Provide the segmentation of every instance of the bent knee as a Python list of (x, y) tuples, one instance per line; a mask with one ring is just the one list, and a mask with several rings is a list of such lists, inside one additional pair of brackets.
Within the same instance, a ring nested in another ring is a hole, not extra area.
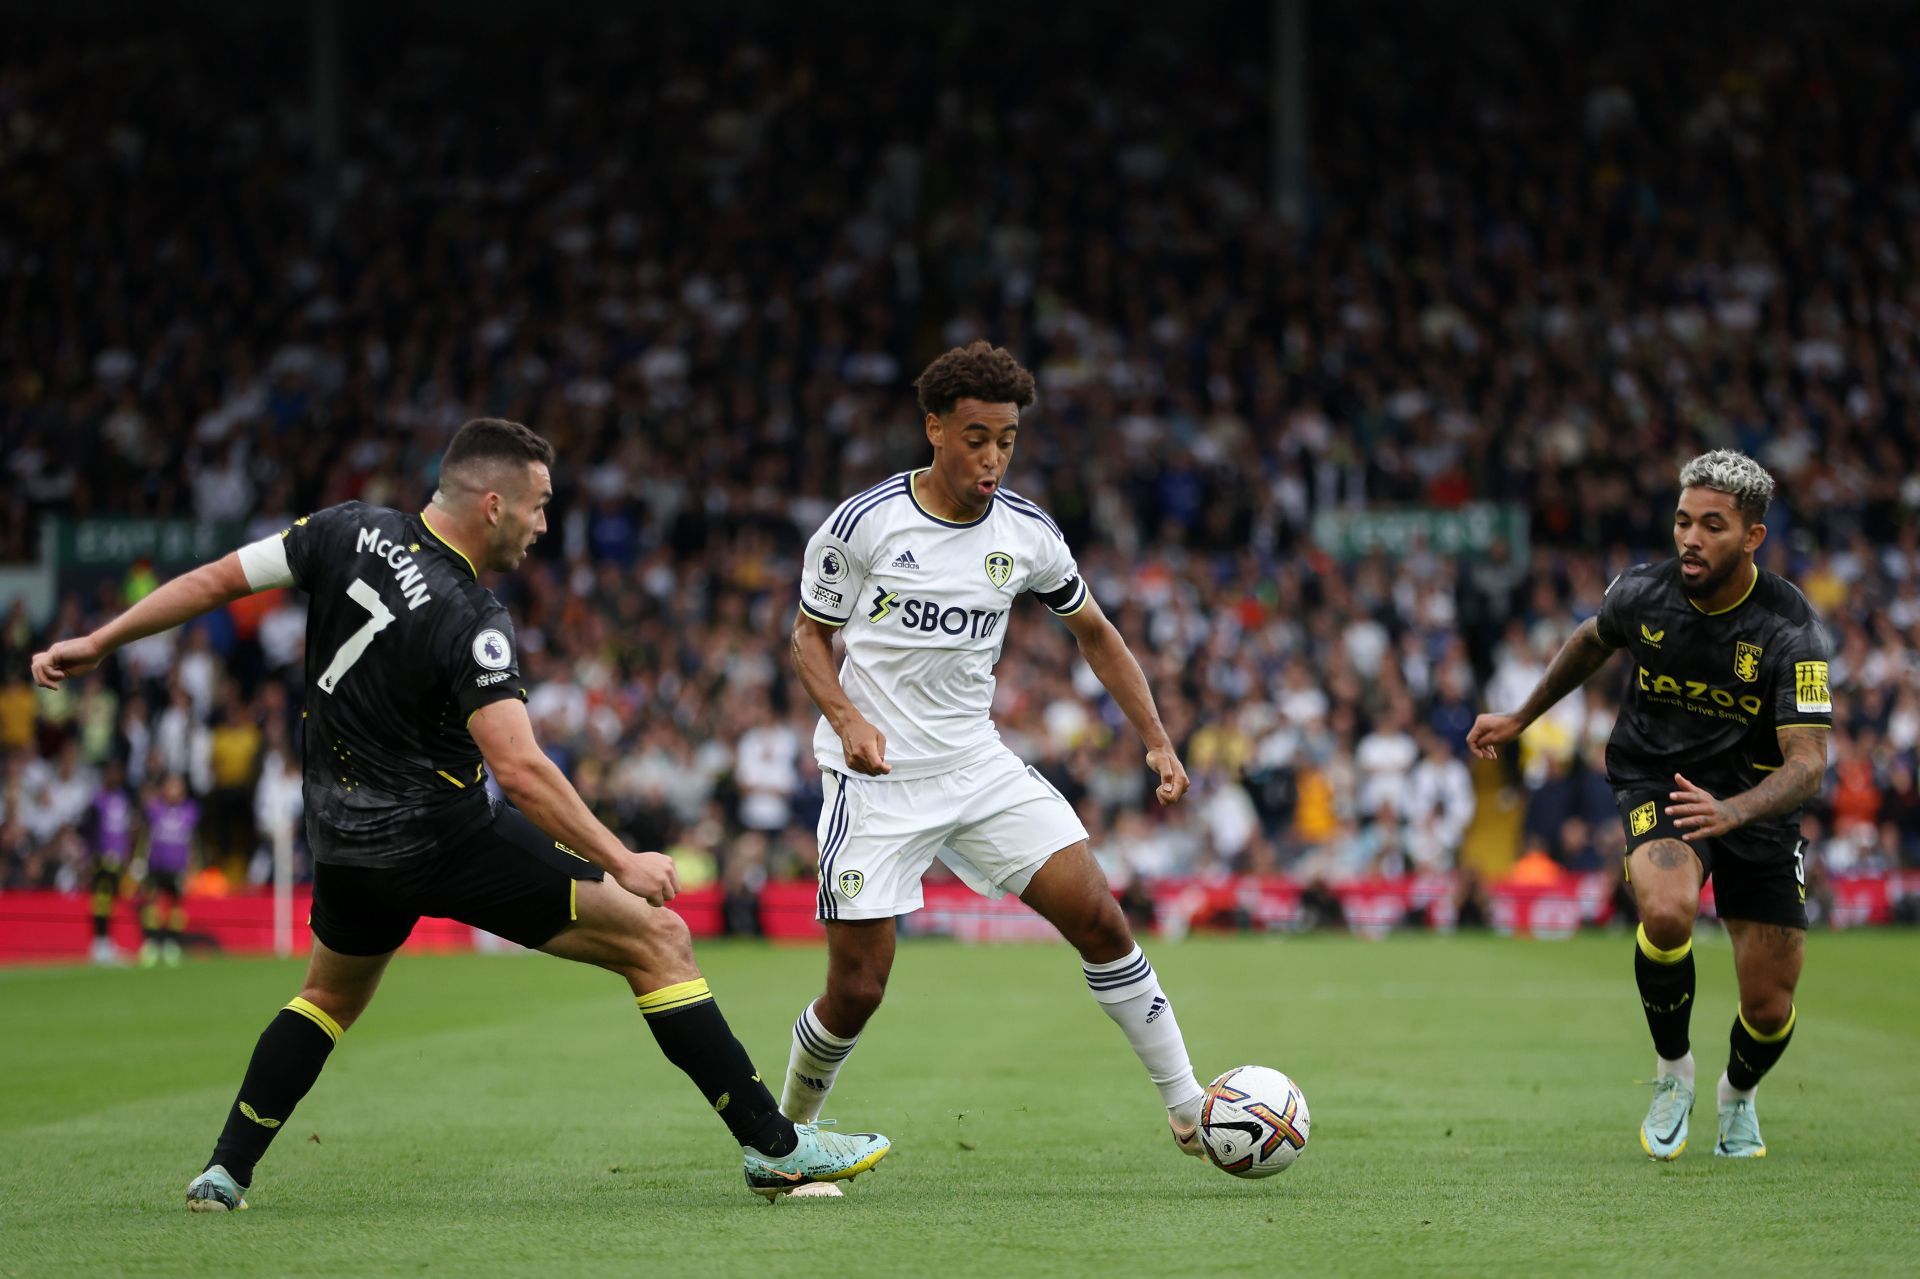
[(693, 952), (691, 931), (684, 919), (677, 912), (664, 908), (658, 908), (649, 912), (644, 941), (659, 954), (666, 955), (683, 956), (691, 963)]
[(662, 908), (648, 910), (644, 924), (619, 938), (617, 959), (607, 966), (619, 972), (631, 982), (651, 986), (695, 980), (701, 976), (694, 956), (690, 929), (678, 913)]
[(350, 1028), (370, 1003), (372, 993), (343, 992), (309, 984), (304, 986), (299, 993), (299, 998), (318, 1008), (334, 1021), (342, 1031)]
[(1134, 941), (1124, 915), (1115, 903), (1108, 902), (1103, 906), (1092, 907), (1073, 922), (1072, 931), (1062, 928), (1062, 933), (1088, 963), (1109, 963), (1132, 952)]
[(1741, 1016), (1750, 1030), (1763, 1037), (1775, 1036), (1786, 1028), (1793, 1014), (1793, 996), (1791, 990), (1782, 989), (1769, 991), (1751, 998), (1743, 996), (1740, 1005)]
[(1641, 923), (1649, 943), (1662, 950), (1673, 950), (1685, 945), (1691, 936), (1697, 911), (1695, 902), (1657, 899), (1640, 903)]
[(877, 1009), (884, 1000), (887, 983), (887, 974), (879, 971), (863, 969), (836, 980), (834, 993), (839, 1002), (867, 1016)]

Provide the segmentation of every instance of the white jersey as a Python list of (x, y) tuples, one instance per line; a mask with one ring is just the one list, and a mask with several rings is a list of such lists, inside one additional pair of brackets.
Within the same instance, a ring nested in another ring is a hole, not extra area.
[[(1058, 525), (1036, 504), (1002, 488), (980, 518), (965, 523), (942, 519), (924, 509), (914, 490), (922, 471), (901, 473), (842, 503), (808, 542), (799, 603), (808, 617), (843, 630), (847, 654), (838, 677), (850, 701), (885, 735), (891, 772), (876, 780), (905, 781), (955, 770), (1000, 748), (990, 715), (995, 685), (993, 669), (1003, 648), (1008, 613), (1017, 594), (1031, 591), (1061, 617), (1083, 609), (1089, 594)], [(847, 772), (841, 741), (824, 717), (815, 730), (815, 753), (823, 769)]]

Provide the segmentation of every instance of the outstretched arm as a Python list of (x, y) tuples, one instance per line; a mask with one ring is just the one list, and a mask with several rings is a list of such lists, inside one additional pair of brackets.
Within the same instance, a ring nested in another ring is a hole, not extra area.
[(1096, 601), (1089, 597), (1081, 608), (1061, 619), (1074, 635), (1084, 659), (1119, 706), (1147, 748), (1146, 762), (1162, 779), (1155, 796), (1163, 806), (1178, 803), (1188, 789), (1190, 782), (1161, 719), (1143, 671), (1121, 634), (1106, 617)]
[(606, 871), (619, 886), (659, 907), (678, 892), (677, 873), (671, 858), (656, 852), (633, 853), (592, 813), (559, 767), (539, 749), (525, 704), (513, 697), (489, 703), (471, 715), (467, 728), (504, 793), (525, 816), (552, 839)]
[(42, 687), (55, 688), (68, 677), (88, 673), (107, 656), (127, 644), (174, 627), (219, 608), (252, 592), (238, 552), (234, 552), (168, 581), (90, 635), (59, 641), (32, 659), (32, 678)]
[(1497, 745), (1514, 740), (1530, 725), (1566, 695), (1579, 687), (1605, 664), (1615, 650), (1600, 638), (1597, 620), (1590, 618), (1579, 626), (1558, 652), (1544, 675), (1521, 708), (1510, 714), (1487, 714), (1479, 716), (1468, 734), (1468, 744), (1475, 754), (1486, 759), (1497, 758)]

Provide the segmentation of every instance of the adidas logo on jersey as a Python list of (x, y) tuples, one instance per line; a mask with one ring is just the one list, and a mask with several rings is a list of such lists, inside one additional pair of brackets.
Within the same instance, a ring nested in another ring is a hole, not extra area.
[(891, 563), (890, 567), (898, 569), (917, 570), (921, 567), (914, 557), (912, 551), (909, 549), (904, 551)]

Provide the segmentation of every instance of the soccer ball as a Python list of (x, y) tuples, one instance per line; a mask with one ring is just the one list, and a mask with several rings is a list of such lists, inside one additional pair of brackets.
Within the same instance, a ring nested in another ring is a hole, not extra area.
[(1291, 1167), (1307, 1144), (1311, 1120), (1306, 1099), (1297, 1085), (1285, 1074), (1267, 1067), (1249, 1065), (1234, 1068), (1217, 1077), (1204, 1093), (1200, 1123), (1200, 1138), (1211, 1162), (1233, 1176), (1252, 1179), (1270, 1176)]

